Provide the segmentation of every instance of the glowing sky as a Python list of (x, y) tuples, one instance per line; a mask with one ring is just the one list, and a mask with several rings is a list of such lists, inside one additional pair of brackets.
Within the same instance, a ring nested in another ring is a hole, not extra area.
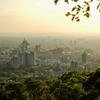
[(70, 21), (70, 18), (65, 17), (66, 7), (65, 3), (61, 2), (56, 6), (55, 5), (53, 1), (55, 0), (0, 0), (0, 36), (66, 36), (70, 35), (77, 36), (100, 36), (100, 18), (99, 20), (100, 14), (95, 11), (94, 10), (96, 9), (93, 9), (93, 14), (90, 19), (83, 18), (79, 23)]

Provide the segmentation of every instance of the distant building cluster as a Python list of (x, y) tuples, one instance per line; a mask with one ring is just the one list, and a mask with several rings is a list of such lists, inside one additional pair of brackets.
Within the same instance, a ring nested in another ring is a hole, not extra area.
[(76, 46), (76, 42), (75, 41), (75, 46), (72, 47), (70, 46), (64, 48), (60, 48), (46, 49), (41, 47), (41, 45), (35, 45), (34, 49), (32, 48), (26, 39), (24, 39), (17, 48), (0, 48), (0, 66), (1, 68), (6, 67), (18, 68), (23, 67), (46, 66), (51, 66), (57, 69), (54, 70), (63, 69), (60, 67), (64, 66), (67, 67), (68, 71), (69, 69), (71, 70), (79, 68), (83, 68), (83, 69), (87, 67), (88, 66), (96, 66), (100, 65), (100, 61), (98, 59), (100, 56), (95, 54), (92, 49), (88, 49), (80, 48)]
[(3, 55), (1, 55), (0, 65), (3, 66), (5, 66), (3, 65), (15, 68), (18, 68), (22, 66), (24, 67), (29, 66), (33, 66), (34, 64), (34, 50), (33, 52), (30, 48), (30, 44), (26, 41), (28, 40), (23, 39), (25, 40), (17, 47), (19, 48), (13, 49), (15, 48), (10, 49), (9, 48), (7, 53), (6, 54), (6, 49), (3, 51), (5, 51)]
[(23, 67), (28, 66), (33, 66), (34, 64), (34, 53), (32, 50), (31, 52), (30, 45), (27, 41), (27, 40), (24, 39), (24, 40), (19, 46), (17, 50), (16, 54), (13, 55), (11, 59), (11, 66), (19, 67), (20, 66), (25, 66)]

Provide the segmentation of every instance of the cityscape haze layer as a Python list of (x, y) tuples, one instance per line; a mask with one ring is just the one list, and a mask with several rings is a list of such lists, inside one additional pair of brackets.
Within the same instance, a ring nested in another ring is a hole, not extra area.
[[(96, 38), (82, 38), (70, 37), (66, 38), (62, 37), (20, 37), (0, 37), (0, 68), (2, 69), (1, 72), (2, 73), (1, 75), (3, 78), (2, 74), (5, 73), (6, 70), (4, 69), (9, 68), (11, 72), (11, 73), (15, 73), (16, 78), (17, 77), (20, 77), (21, 72), (25, 71), (26, 74), (28, 72), (26, 75), (22, 74), (22, 77), (34, 76), (35, 77), (41, 77), (41, 76), (45, 77), (48, 75), (46, 74), (48, 71), (49, 75), (48, 77), (49, 77), (53, 76), (58, 75), (58, 76), (66, 72), (77, 70), (83, 70), (92, 71), (97, 69), (100, 65), (99, 57), (100, 59), (99, 45), (98, 43), (100, 40)], [(13, 69), (20, 70), (20, 74), (18, 74), (11, 69)], [(6, 72), (5, 77), (8, 77), (8, 72)], [(29, 69), (33, 72), (28, 71)], [(2, 70), (5, 70), (3, 73)], [(14, 75), (10, 74), (12, 75), (10, 77)]]
[(19, 36), (15, 37), (9, 37), (11, 36), (7, 37), (8, 36), (4, 37), (0, 37), (0, 47), (17, 47), (21, 42), (24, 38), (28, 40), (31, 45), (31, 46), (35, 46), (36, 44), (40, 44), (44, 47), (43, 48), (47, 49), (52, 48), (50, 49), (58, 47), (63, 47), (70, 46), (70, 41), (76, 41), (76, 43), (77, 47), (81, 47), (95, 49), (93, 50), (99, 51), (100, 49), (99, 45), (100, 41), (100, 38), (98, 37), (79, 37), (75, 36), (77, 37), (72, 36), (71, 38), (71, 36), (65, 37), (60, 36), (56, 37), (52, 36), (44, 36), (30, 37), (31, 36), (25, 37), (27, 36), (23, 37), (17, 37)]

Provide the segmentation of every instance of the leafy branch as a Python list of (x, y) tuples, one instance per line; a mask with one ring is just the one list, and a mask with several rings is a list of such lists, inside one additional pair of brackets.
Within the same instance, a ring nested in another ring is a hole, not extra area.
[[(82, 0), (80, 1), (83, 2), (82, 5), (80, 4), (79, 3), (80, 0), (64, 0), (65, 3), (70, 6), (69, 1), (74, 2), (76, 5), (71, 8), (72, 9), (65, 14), (67, 16), (71, 16), (71, 20), (74, 21), (78, 21), (76, 22), (80, 21), (80, 15), (82, 15), (86, 17), (87, 18), (89, 18), (91, 14), (90, 10), (91, 12), (91, 3), (94, 3), (94, 0), (84, 0), (86, 1)], [(96, 1), (99, 3), (96, 5), (95, 5), (97, 10), (100, 12), (100, 1)], [(55, 2), (54, 0), (55, 4), (57, 4), (59, 0), (55, 0)], [(76, 4), (76, 3), (77, 3), (78, 4)]]

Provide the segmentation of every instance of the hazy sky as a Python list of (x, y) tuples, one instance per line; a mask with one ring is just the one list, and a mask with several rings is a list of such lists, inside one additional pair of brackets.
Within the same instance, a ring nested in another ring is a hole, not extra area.
[(94, 11), (95, 9), (92, 10), (96, 13), (93, 13), (93, 14), (90, 19), (83, 18), (79, 23), (70, 21), (70, 18), (65, 17), (65, 15), (64, 15), (67, 10), (66, 9), (67, 5), (64, 4), (66, 3), (60, 2), (56, 7), (53, 1), (55, 0), (0, 0), (0, 36), (38, 36), (67, 36), (71, 35), (76, 36), (100, 36), (100, 18), (100, 14), (95, 11)]

